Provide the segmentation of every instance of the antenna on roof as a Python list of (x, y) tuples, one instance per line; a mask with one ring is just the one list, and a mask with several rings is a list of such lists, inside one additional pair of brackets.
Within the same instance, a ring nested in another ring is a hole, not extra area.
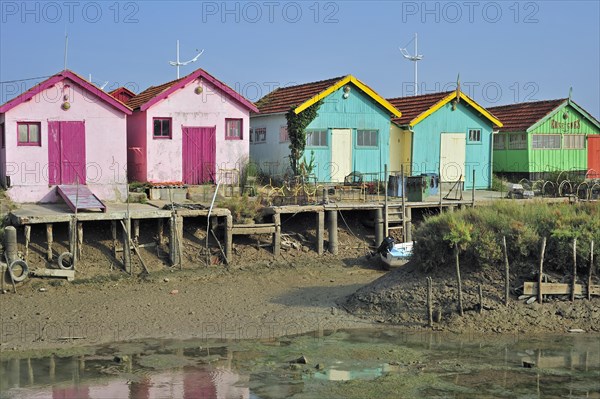
[(64, 57), (64, 70), (67, 70), (67, 64), (68, 46), (68, 34), (66, 28), (65, 29), (65, 38)]
[(177, 60), (175, 61), (169, 61), (170, 66), (176, 66), (177, 68), (177, 79), (179, 79), (180, 78), (179, 69), (180, 66), (184, 66), (196, 61), (204, 51), (205, 50), (202, 50), (198, 52), (198, 49), (195, 50), (199, 53), (195, 56), (195, 57), (187, 61), (181, 62), (179, 58), (179, 40), (177, 40)]
[(409, 54), (406, 48), (399, 48), (404, 58), (414, 62), (415, 68), (414, 94), (417, 95), (418, 93), (418, 83), (417, 62), (423, 59), (423, 55), (418, 54), (417, 41), (417, 33), (415, 33), (414, 44), (415, 42), (415, 55), (411, 55)]

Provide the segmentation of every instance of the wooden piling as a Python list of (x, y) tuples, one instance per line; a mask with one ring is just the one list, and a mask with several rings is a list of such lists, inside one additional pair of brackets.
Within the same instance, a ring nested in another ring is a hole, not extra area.
[(140, 220), (138, 219), (134, 219), (133, 222), (133, 243), (137, 245), (139, 244), (140, 228)]
[(31, 230), (31, 225), (26, 225), (24, 226), (25, 244), (25, 254), (24, 252), (25, 261), (29, 260), (28, 259), (29, 246), (30, 242)]
[(46, 226), (47, 246), (47, 259), (48, 261), (52, 261), (53, 257), (53, 253), (52, 249), (53, 243), (53, 224), (51, 223), (47, 223)]
[(573, 238), (573, 265), (572, 274), (571, 291), (570, 298), (571, 302), (573, 302), (575, 298), (575, 288), (577, 277), (577, 238)]
[(324, 211), (318, 211), (317, 214), (317, 227), (316, 231), (317, 245), (317, 251), (318, 255), (323, 255), (324, 251), (324, 234), (325, 216)]
[(433, 326), (433, 307), (432, 300), (433, 302), (432, 287), (432, 280), (431, 276), (426, 278), (427, 284), (427, 300), (428, 322), (428, 326), (431, 327)]
[(73, 265), (75, 265), (77, 260), (77, 250), (76, 252), (77, 245), (76, 240), (77, 242), (77, 234), (76, 232), (77, 228), (76, 217), (72, 217), (69, 221), (69, 230), (68, 234), (69, 238), (69, 251), (72, 255), (72, 259)]
[(228, 260), (228, 264), (231, 263), (233, 246), (232, 234), (233, 228), (233, 218), (231, 214), (228, 214), (226, 217), (225, 241), (225, 252), (227, 260)]
[(510, 289), (510, 270), (508, 257), (507, 252), (507, 247), (506, 238), (507, 237), (503, 236), (503, 249), (504, 253), (505, 273), (505, 295), (504, 302), (505, 306), (507, 306), (509, 301)]
[(77, 222), (77, 258), (80, 259), (82, 258), (83, 246), (83, 223), (81, 222)]
[(125, 226), (122, 230), (123, 254), (123, 263), (125, 271), (130, 274), (132, 273), (131, 256), (131, 250), (129, 237), (130, 225), (130, 219), (126, 218), (124, 222)]
[(458, 309), (460, 316), (464, 316), (463, 304), (462, 291), (462, 283), (460, 271), (459, 254), (459, 249), (458, 244), (455, 244), (454, 251), (456, 267), (456, 273), (458, 288)]
[(403, 215), (403, 219), (406, 218), (406, 220), (404, 224), (406, 230), (406, 234), (405, 238), (406, 242), (410, 242), (413, 240), (412, 235), (412, 208), (410, 207), (406, 207), (405, 210), (405, 215)]
[(479, 308), (478, 310), (480, 314), (482, 313), (483, 309), (483, 298), (482, 287), (480, 283), (478, 286)]
[(544, 257), (546, 245), (546, 237), (543, 237), (543, 238), (541, 246), (541, 251), (539, 265), (538, 286), (538, 303), (542, 304), (543, 302), (542, 287), (543, 271), (543, 267)]
[(111, 221), (111, 233), (113, 244), (113, 256), (116, 260), (117, 258), (118, 243), (117, 228), (117, 222), (118, 221), (115, 220)]
[(184, 232), (183, 221), (183, 217), (181, 216), (177, 216), (176, 219), (176, 224), (177, 244), (177, 248), (179, 256), (179, 268), (182, 269), (183, 265), (183, 254), (184, 256), (183, 243)]
[(593, 272), (594, 262), (594, 242), (592, 239), (590, 246), (590, 262), (588, 275), (587, 290), (587, 299), (591, 301), (591, 289)]
[(176, 224), (176, 218), (174, 214), (172, 214), (169, 220), (170, 225), (169, 226), (169, 253), (171, 266), (175, 266), (175, 265), (179, 264), (178, 242), (178, 235), (176, 232), (177, 229)]
[(273, 220), (275, 227), (275, 231), (272, 236), (273, 254), (276, 257), (280, 255), (281, 245), (281, 214), (277, 212), (273, 215)]
[(157, 231), (158, 245), (163, 245), (164, 243), (164, 220), (163, 218), (159, 218), (157, 221)]
[(380, 208), (378, 208), (373, 211), (374, 215), (375, 238), (375, 245), (378, 246), (381, 244), (384, 238), (384, 229), (383, 210)]
[(337, 217), (337, 210), (328, 210), (328, 223), (329, 243), (328, 247), (330, 252), (334, 255), (338, 255), (338, 240)]

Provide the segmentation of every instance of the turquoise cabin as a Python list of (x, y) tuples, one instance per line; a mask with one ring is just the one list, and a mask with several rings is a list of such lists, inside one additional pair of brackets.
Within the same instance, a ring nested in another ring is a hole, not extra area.
[(401, 113), (387, 101), (352, 75), (294, 86), (279, 88), (259, 100), (256, 104), (260, 113), (251, 114), (250, 123), (250, 159), (265, 173), (271, 176), (282, 176), (290, 171), (289, 157), (290, 153), (286, 114), (291, 108), (298, 114), (317, 102), (322, 100), (317, 116), (306, 128), (306, 145), (303, 159), (308, 163), (314, 156), (314, 168), (312, 172), (319, 182), (343, 182), (345, 177), (354, 172), (359, 172), (376, 180), (382, 180), (385, 166), (390, 161), (389, 138), (392, 117), (401, 117)]
[(390, 138), (390, 167), (392, 172), (399, 171), (403, 166), (405, 174), (414, 176), (426, 173), (438, 174), (442, 184), (452, 184), (460, 181), (464, 189), (487, 189), (491, 187), (492, 179), (492, 152), (493, 132), (503, 124), (490, 113), (461, 91), (452, 91), (388, 99), (393, 106), (402, 111), (402, 117), (392, 119)]

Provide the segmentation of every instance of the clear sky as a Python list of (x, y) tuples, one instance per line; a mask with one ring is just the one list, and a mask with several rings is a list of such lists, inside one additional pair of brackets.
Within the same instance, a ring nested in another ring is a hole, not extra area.
[(176, 59), (176, 40), (180, 40), (180, 59), (185, 62), (196, 55), (196, 49), (205, 49), (197, 62), (181, 68), (182, 77), (200, 66), (254, 102), (277, 86), (316, 81), (352, 73), (386, 98), (413, 94), (414, 64), (403, 58), (398, 47), (406, 47), (414, 54), (413, 34), (418, 33), (418, 51), (424, 55), (418, 66), (420, 93), (453, 89), (459, 73), (462, 89), (484, 106), (567, 97), (572, 86), (572, 98), (598, 119), (600, 112), (600, 1), (369, 1), (266, 1), (244, 2), (202, 1), (68, 1), (31, 2), (1, 0), (0, 41), (1, 104), (40, 80), (12, 81), (51, 75), (64, 68), (65, 30), (68, 34), (68, 68), (98, 84), (108, 81), (107, 91), (124, 84), (136, 92), (176, 78), (176, 69), (167, 63)]

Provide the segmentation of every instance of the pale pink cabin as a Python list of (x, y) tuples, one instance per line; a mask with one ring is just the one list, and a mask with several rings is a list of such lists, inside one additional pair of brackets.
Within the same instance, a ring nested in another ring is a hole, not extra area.
[(0, 182), (14, 202), (53, 202), (59, 199), (56, 190), (56, 185), (87, 185), (94, 194), (104, 200), (124, 200), (126, 192), (126, 168), (127, 156), (126, 130), (127, 116), (133, 112), (127, 106), (71, 71), (64, 70), (0, 106), (1, 147), (0, 152)]
[(126, 104), (135, 111), (128, 119), (127, 125), (128, 147), (128, 174), (131, 181), (137, 181), (159, 183), (175, 182), (193, 185), (216, 182), (222, 178), (224, 172), (239, 170), (249, 159), (249, 112), (258, 112), (255, 105), (201, 68), (184, 77), (158, 86), (151, 87), (129, 100)]

